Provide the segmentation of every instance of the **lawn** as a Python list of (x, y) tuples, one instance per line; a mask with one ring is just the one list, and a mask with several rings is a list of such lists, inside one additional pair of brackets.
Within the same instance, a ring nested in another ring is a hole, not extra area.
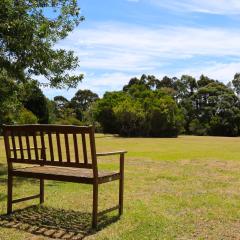
[[(115, 213), (102, 220), (102, 227), (98, 232), (90, 234), (84, 239), (125, 239), (240, 239), (240, 138), (201, 137), (187, 136), (181, 136), (177, 138), (162, 139), (142, 138), (121, 138), (108, 135), (97, 135), (96, 142), (98, 151), (118, 150), (125, 149), (129, 152), (126, 156), (125, 175), (125, 183), (124, 216), (118, 221), (111, 221)], [(30, 224), (36, 222), (36, 226), (40, 222), (51, 225), (60, 226), (70, 232), (75, 230), (81, 223), (86, 230), (90, 225), (91, 201), (91, 186), (69, 183), (46, 181), (45, 202), (43, 207), (30, 208), (20, 211), (19, 216)], [(49, 239), (45, 236), (32, 234), (17, 227), (0, 227), (0, 240)], [(6, 166), (3, 139), (0, 137), (0, 214), (6, 214)], [(100, 210), (115, 205), (117, 200), (117, 182), (105, 184), (100, 187)], [(25, 196), (39, 192), (37, 181), (16, 179), (14, 187), (14, 197)], [(116, 157), (109, 157), (101, 161), (101, 168), (118, 169), (118, 162)], [(14, 206), (23, 209), (32, 204), (38, 204), (38, 199), (18, 204)]]

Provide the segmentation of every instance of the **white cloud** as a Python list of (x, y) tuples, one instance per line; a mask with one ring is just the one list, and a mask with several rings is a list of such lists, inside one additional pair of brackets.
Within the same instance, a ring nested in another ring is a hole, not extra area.
[(232, 80), (235, 74), (235, 73), (240, 72), (240, 60), (239, 62), (223, 63), (216, 63), (218, 62), (213, 63), (213, 62), (208, 64), (209, 66), (202, 67), (198, 68), (187, 68), (175, 74), (179, 77), (184, 74), (185, 74), (193, 76), (197, 78), (202, 74), (203, 74), (211, 78), (227, 83)]
[(82, 29), (74, 31), (68, 38), (59, 45), (64, 48), (73, 49), (79, 56), (81, 60), (81, 67), (84, 69), (99, 69), (108, 71), (112, 70), (120, 72), (139, 72), (149, 71), (162, 66), (167, 62), (174, 59), (181, 59), (183, 60), (198, 56), (221, 57), (229, 56), (240, 57), (240, 29), (197, 28), (183, 27), (160, 27), (153, 29), (131, 25), (123, 25), (112, 23), (110, 24), (98, 24), (87, 29)]
[[(42, 88), (45, 94), (51, 99), (55, 96), (62, 95), (68, 99), (71, 99), (77, 91), (79, 89), (89, 89), (94, 92), (98, 93), (100, 97), (107, 91), (117, 91), (122, 89), (125, 84), (133, 77), (140, 77), (142, 73), (136, 74), (127, 74), (123, 72), (114, 72), (116, 73), (93, 74), (87, 74), (86, 72), (85, 78), (82, 83), (79, 84), (78, 88), (66, 90), (64, 89), (61, 90), (57, 89), (46, 88)], [(156, 70), (152, 72), (146, 72), (146, 74), (152, 74), (160, 79), (166, 75), (173, 77), (175, 76), (179, 78), (184, 74), (190, 75), (198, 79), (202, 73), (203, 74), (211, 78), (227, 83), (233, 79), (235, 73), (240, 72), (240, 61), (238, 62), (226, 63), (208, 62), (205, 66), (199, 67), (193, 67), (185, 68), (180, 71), (174, 70), (170, 72), (161, 72)]]
[(156, 5), (172, 10), (183, 12), (198, 12), (215, 14), (228, 15), (239, 15), (240, 11), (240, 1), (238, 0), (180, 0), (149, 0)]
[(49, 98), (53, 99), (53, 97), (58, 95), (62, 95), (68, 99), (71, 99), (77, 91), (79, 89), (89, 89), (94, 92), (98, 93), (101, 97), (106, 91), (114, 91), (121, 90), (125, 84), (127, 84), (129, 80), (133, 77), (135, 77), (135, 75), (127, 74), (120, 72), (117, 72), (113, 73), (106, 73), (98, 75), (94, 74), (85, 74), (85, 78), (82, 83), (80, 83), (76, 89), (71, 89), (67, 90), (63, 89), (41, 88), (44, 92)]

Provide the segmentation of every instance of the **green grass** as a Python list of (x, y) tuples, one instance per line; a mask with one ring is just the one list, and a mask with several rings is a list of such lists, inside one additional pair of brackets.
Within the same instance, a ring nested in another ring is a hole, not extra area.
[[(131, 239), (240, 239), (240, 138), (201, 137), (181, 136), (177, 138), (161, 139), (143, 138), (122, 138), (110, 136), (97, 135), (96, 142), (98, 151), (118, 150), (125, 149), (129, 151), (126, 157), (125, 174), (124, 216), (118, 221), (107, 224), (99, 231), (88, 236), (84, 239), (122, 239), (126, 240)], [(46, 198), (43, 208), (23, 211), (23, 215), (30, 219), (30, 223), (36, 221), (35, 217), (41, 214), (46, 217), (41, 220), (47, 224), (48, 218), (58, 225), (74, 230), (74, 226), (78, 226), (78, 221), (89, 226), (91, 209), (91, 187), (86, 185), (46, 181)], [(3, 141), (0, 137), (0, 214), (6, 214), (6, 166)], [(117, 182), (105, 184), (100, 187), (100, 209), (115, 205), (117, 201)], [(0, 240), (41, 239), (48, 239), (40, 235), (36, 236), (20, 229), (1, 227), (0, 232)], [(26, 196), (38, 192), (38, 185), (36, 181), (16, 179), (14, 189), (14, 197)], [(118, 157), (108, 158), (101, 161), (101, 167), (108, 169), (118, 169)], [(23, 208), (38, 203), (38, 199), (33, 201), (16, 204), (15, 208)], [(108, 217), (114, 216), (114, 212)], [(82, 219), (85, 215), (86, 220)]]

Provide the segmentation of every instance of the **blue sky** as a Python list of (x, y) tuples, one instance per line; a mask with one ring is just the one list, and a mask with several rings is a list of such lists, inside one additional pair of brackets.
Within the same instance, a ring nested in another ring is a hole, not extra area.
[(80, 67), (75, 73), (84, 73), (85, 77), (83, 82), (79, 84), (78, 88), (69, 90), (43, 89), (44, 92), (50, 99), (57, 95), (62, 95), (70, 99), (78, 89), (89, 89), (101, 95), (106, 91), (121, 90), (122, 86), (128, 82), (131, 77), (140, 76), (144, 73), (154, 75), (160, 78), (166, 75), (180, 77), (183, 73), (198, 77), (203, 74), (226, 83), (231, 80), (236, 72), (240, 72), (240, 0), (128, 0), (79, 0), (82, 14), (86, 19), (64, 40), (58, 43), (57, 47), (74, 50), (80, 61)]

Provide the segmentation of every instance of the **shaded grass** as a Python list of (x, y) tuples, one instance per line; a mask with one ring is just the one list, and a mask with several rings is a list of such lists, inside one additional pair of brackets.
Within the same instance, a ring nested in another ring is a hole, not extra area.
[[(88, 236), (84, 239), (240, 239), (240, 190), (240, 138), (198, 137), (181, 136), (176, 139), (163, 139), (121, 138), (109, 136), (98, 135), (96, 140), (98, 152), (103, 151), (125, 149), (129, 151), (126, 158), (125, 175), (125, 211), (121, 220), (104, 226), (99, 232)], [(63, 209), (64, 214), (75, 212), (91, 213), (92, 197), (91, 186), (69, 183), (46, 181), (46, 200), (43, 208), (52, 210), (48, 212), (52, 218), (62, 217), (58, 210)], [(114, 205), (117, 201), (117, 181), (100, 186), (100, 210)], [(0, 138), (0, 214), (4, 214), (6, 210), (6, 164), (4, 158), (3, 142)], [(14, 189), (14, 196), (17, 197), (30, 195), (38, 192), (39, 188), (37, 181), (22, 180), (16, 179)], [(0, 228), (0, 239), (46, 239), (45, 237), (37, 236), (12, 228)], [(118, 169), (118, 162), (115, 157), (101, 160), (101, 167), (107, 169)], [(22, 209), (38, 201), (19, 203), (16, 207)], [(86, 226), (90, 223), (90, 219), (86, 219)]]

